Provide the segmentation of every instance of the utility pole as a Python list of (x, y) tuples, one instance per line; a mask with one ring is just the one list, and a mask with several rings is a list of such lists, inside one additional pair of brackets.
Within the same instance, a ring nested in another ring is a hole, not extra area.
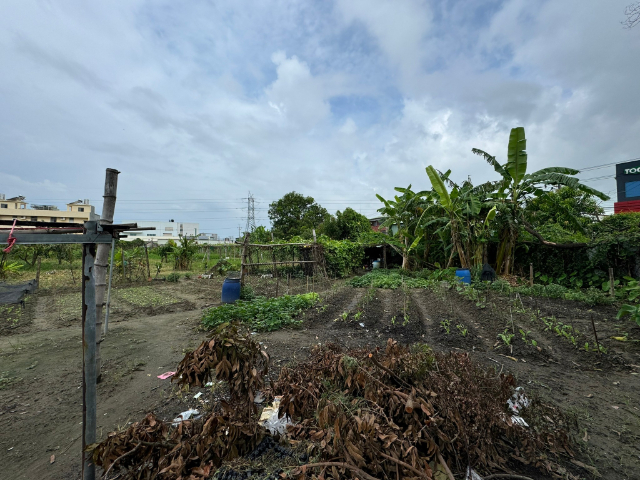
[(248, 192), (248, 199), (247, 197), (248, 205), (247, 216), (246, 231), (250, 233), (256, 228), (255, 221), (255, 215), (254, 198), (250, 192)]
[[(99, 244), (97, 248), (97, 252), (95, 256), (95, 265), (93, 274), (95, 278), (95, 296), (96, 314), (95, 318), (96, 360), (96, 370), (97, 380), (100, 381), (101, 377), (101, 360), (100, 345), (102, 340), (103, 312), (105, 300), (106, 274), (111, 244)], [(111, 225), (113, 222), (116, 200), (118, 175), (120, 172), (114, 169), (108, 168), (106, 172), (103, 201), (103, 206), (99, 225)], [(124, 266), (124, 256), (122, 259)], [(114, 272), (110, 272), (110, 277), (113, 273)]]

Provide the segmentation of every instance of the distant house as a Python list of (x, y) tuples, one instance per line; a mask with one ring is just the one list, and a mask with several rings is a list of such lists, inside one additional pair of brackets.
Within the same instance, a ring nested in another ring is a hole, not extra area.
[(101, 217), (95, 213), (95, 207), (91, 205), (88, 199), (75, 201), (67, 204), (66, 210), (59, 210), (56, 205), (45, 205), (31, 204), (29, 209), (25, 196), (14, 197), (7, 199), (4, 194), (0, 194), (0, 220), (12, 220), (49, 223), (53, 222), (78, 223), (82, 223), (92, 220), (97, 220)]
[(372, 230), (376, 232), (381, 231), (379, 232), (387, 233), (388, 229), (387, 227), (381, 227), (382, 223), (386, 220), (386, 217), (374, 217), (376, 218), (372, 218), (368, 219), (370, 223)]

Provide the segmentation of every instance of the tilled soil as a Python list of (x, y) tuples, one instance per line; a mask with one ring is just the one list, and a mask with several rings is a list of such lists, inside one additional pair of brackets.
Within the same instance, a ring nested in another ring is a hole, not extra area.
[[(346, 347), (382, 347), (390, 336), (403, 343), (425, 342), (438, 351), (465, 350), (480, 363), (499, 372), (513, 373), (529, 395), (537, 401), (559, 405), (568, 415), (577, 460), (584, 468), (564, 459), (565, 468), (582, 478), (594, 478), (587, 467), (595, 467), (604, 479), (640, 479), (640, 351), (640, 329), (627, 321), (615, 322), (615, 308), (590, 308), (574, 302), (502, 297), (490, 291), (473, 301), (451, 288), (412, 291), (350, 288), (340, 284), (310, 285), (310, 289), (327, 288), (321, 295), (321, 303), (304, 313), (302, 328), (255, 334), (272, 358), (271, 378), (275, 378), (283, 365), (306, 358), (312, 346), (332, 342)], [(37, 479), (79, 479), (81, 418), (81, 341), (79, 324), (61, 325), (53, 312), (37, 308), (32, 320), (10, 336), (0, 336), (0, 463), (1, 478)], [(98, 437), (140, 419), (151, 410), (167, 421), (191, 407), (206, 409), (205, 394), (197, 400), (174, 389), (168, 380), (159, 380), (156, 375), (174, 369), (186, 350), (194, 348), (207, 335), (197, 330), (202, 307), (219, 303), (221, 279), (193, 280), (176, 284), (152, 283), (154, 291), (179, 298), (185, 311), (155, 315), (141, 307), (126, 315), (116, 315), (102, 349), (104, 380), (99, 384)], [(554, 315), (557, 321), (572, 326), (576, 343), (545, 328), (544, 318)], [(594, 344), (592, 318), (601, 344), (607, 349), (607, 355), (584, 351), (584, 343)], [(275, 280), (261, 279), (253, 284), (258, 293), (268, 293)], [(509, 346), (497, 336), (506, 332), (513, 335)], [(291, 286), (306, 292), (306, 279)], [(621, 342), (610, 338), (628, 333), (629, 341)]]

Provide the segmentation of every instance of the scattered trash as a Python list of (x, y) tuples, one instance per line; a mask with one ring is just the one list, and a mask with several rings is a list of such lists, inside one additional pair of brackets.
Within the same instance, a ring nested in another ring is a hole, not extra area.
[(365, 326), (365, 324), (363, 323), (359, 323), (359, 324), (363, 329)]
[(278, 413), (282, 396), (276, 396), (272, 405), (263, 409), (259, 422), (273, 434), (278, 433), (282, 435), (286, 432), (286, 426), (291, 423), (285, 414), (282, 418), (278, 418)]
[(210, 387), (213, 386), (213, 382), (209, 381), (211, 382), (207, 382), (204, 386), (206, 387)]
[(523, 387), (516, 387), (514, 393), (511, 398), (507, 402), (508, 406), (514, 414), (519, 414), (522, 409), (527, 407), (531, 404), (529, 400), (525, 395)]
[(590, 394), (586, 395), (586, 398), (592, 398), (593, 396), (593, 394)]
[(203, 393), (201, 392), (197, 392), (199, 393), (195, 394), (193, 398), (196, 399), (197, 399), (201, 396), (202, 396)]
[(53, 464), (55, 461), (55, 455), (51, 455), (50, 458), (50, 464)]
[(469, 466), (468, 465), (465, 480), (483, 480), (483, 478), (474, 470)]
[(9, 451), (10, 451), (14, 449), (14, 447), (11, 447), (6, 450)]
[(254, 399), (254, 403), (256, 404), (260, 404), (264, 402), (265, 398), (262, 392), (258, 391), (255, 396)]
[(163, 380), (168, 378), (171, 377), (177, 373), (175, 371), (171, 371), (157, 376), (157, 378), (161, 379)]
[(183, 421), (188, 420), (192, 418), (195, 419), (199, 418), (199, 411), (196, 409), (190, 409), (184, 412), (183, 412), (175, 418), (173, 420), (172, 424), (173, 426), (177, 426)]
[(617, 406), (612, 406), (612, 408), (616, 409), (616, 410), (620, 408)]

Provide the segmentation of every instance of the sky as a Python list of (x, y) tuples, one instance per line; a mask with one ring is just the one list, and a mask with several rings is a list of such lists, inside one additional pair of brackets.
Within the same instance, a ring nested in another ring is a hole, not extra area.
[[(640, 157), (640, 94), (640, 27), (623, 29), (625, 0), (390, 0), (255, 1), (227, 0), (155, 1), (2, 0), (0, 12), (0, 194), (26, 196), (28, 202), (63, 205), (88, 197), (100, 212), (106, 167), (120, 170), (115, 219), (199, 221), (201, 231), (230, 237), (246, 224), (247, 193), (254, 195), (256, 223), (268, 226), (268, 205), (292, 190), (313, 197), (332, 213), (349, 206), (372, 218), (380, 206), (374, 195), (393, 196), (395, 186), (429, 189), (425, 166), (451, 171), (457, 182), (470, 178), (477, 184), (498, 176), (471, 148), (481, 148), (505, 163), (509, 129), (523, 125), (527, 135), (530, 172), (551, 165), (582, 169)], [(610, 212), (615, 196), (614, 166), (584, 171), (578, 177), (613, 197), (603, 204)]]

